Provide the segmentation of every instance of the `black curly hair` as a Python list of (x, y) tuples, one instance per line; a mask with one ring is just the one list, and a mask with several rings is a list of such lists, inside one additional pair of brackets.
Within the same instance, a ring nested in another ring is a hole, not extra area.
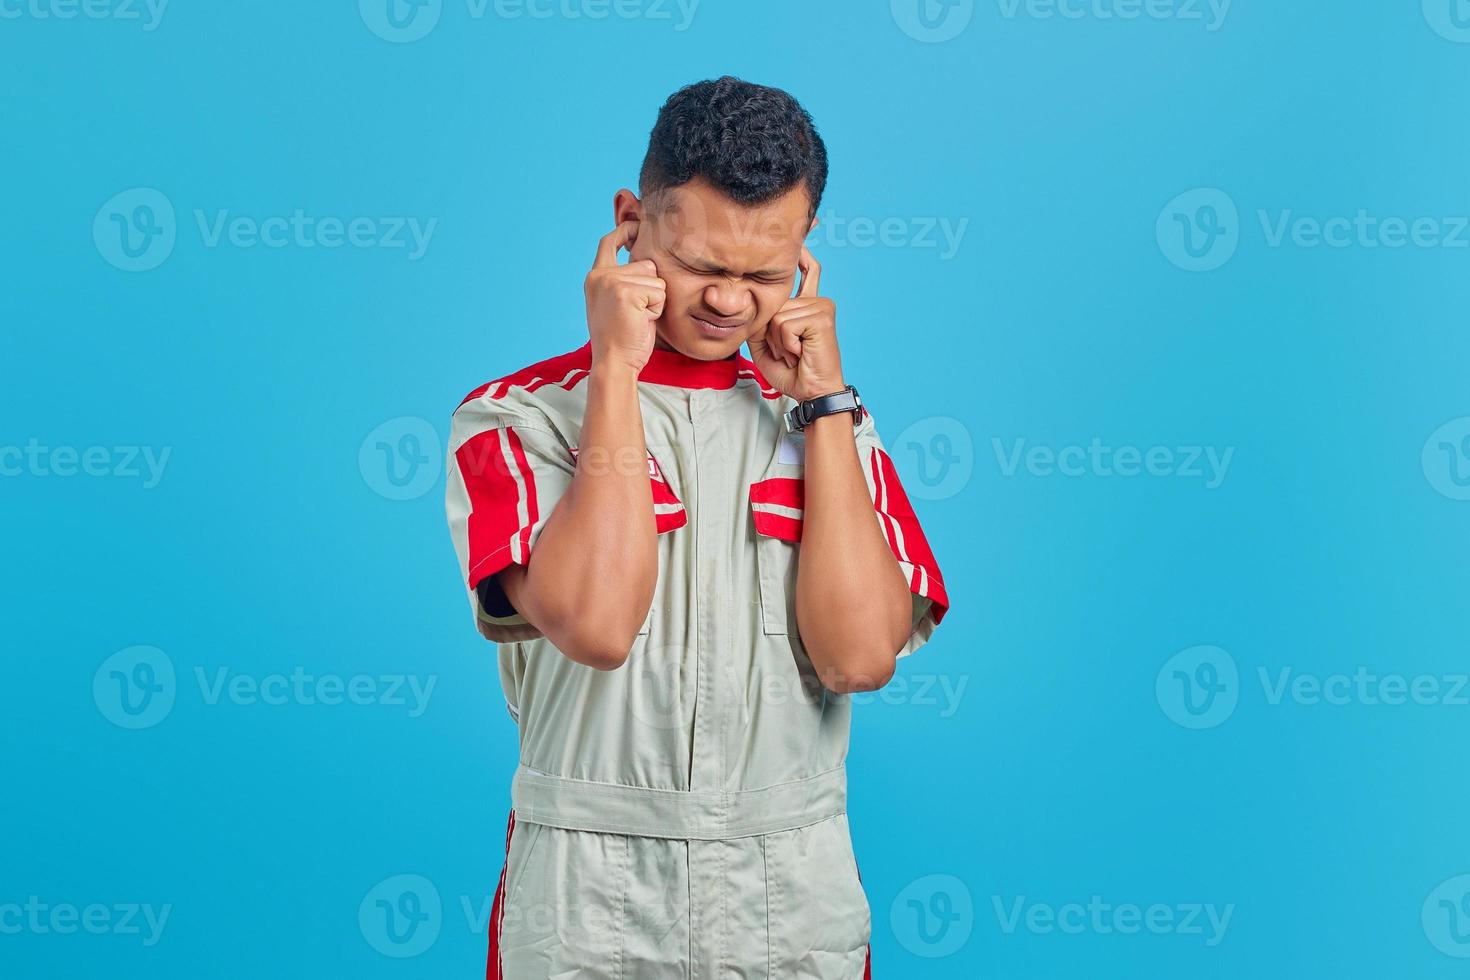
[(766, 203), (804, 182), (812, 215), (816, 213), (827, 178), (827, 152), (810, 115), (791, 95), (780, 89), (754, 84), (728, 75), (691, 84), (676, 91), (659, 110), (639, 176), (640, 195), (656, 209), (660, 192), (699, 176), (740, 204), (750, 206)]

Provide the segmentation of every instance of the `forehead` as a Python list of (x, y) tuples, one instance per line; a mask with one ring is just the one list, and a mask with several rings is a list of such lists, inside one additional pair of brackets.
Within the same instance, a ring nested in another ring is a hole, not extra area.
[(752, 206), (741, 205), (715, 189), (701, 178), (695, 178), (685, 184), (665, 191), (655, 211), (659, 243), (686, 259), (701, 259), (732, 268), (793, 264), (810, 226), (809, 201), (804, 187), (799, 185), (772, 201)]

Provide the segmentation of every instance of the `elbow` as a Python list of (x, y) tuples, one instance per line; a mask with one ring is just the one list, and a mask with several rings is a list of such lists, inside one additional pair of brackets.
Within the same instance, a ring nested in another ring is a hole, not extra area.
[(574, 662), (602, 671), (615, 671), (624, 665), (636, 640), (640, 623), (632, 625), (624, 624), (608, 625), (601, 621), (591, 620), (585, 614), (555, 624), (551, 630), (544, 631), (557, 649)]
[(892, 678), (896, 668), (896, 657), (890, 654), (885, 656), (876, 656), (859, 660), (854, 663), (826, 669), (820, 672), (823, 686), (833, 693), (841, 695), (876, 691), (885, 686)]
[(572, 657), (575, 661), (597, 670), (610, 672), (621, 668), (626, 662), (628, 655), (628, 651), (618, 652), (615, 647), (604, 647), (585, 648), (579, 651), (579, 655)]

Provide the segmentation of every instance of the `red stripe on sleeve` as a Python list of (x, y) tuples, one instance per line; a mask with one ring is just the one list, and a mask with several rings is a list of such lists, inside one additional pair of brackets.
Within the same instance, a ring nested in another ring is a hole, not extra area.
[[(929, 581), (927, 591), (921, 591), (917, 570), (910, 584), (912, 592), (925, 595), (933, 601), (933, 621), (938, 624), (949, 607), (947, 595), (937, 563), (892, 462), (886, 452), (875, 447), (871, 460), (877, 494), (874, 505), (885, 519), (884, 524), (890, 547), (899, 560), (906, 561), (923, 570)], [(901, 540), (895, 532), (901, 532)]]
[(535, 481), (534, 474), (528, 461), (521, 441), (514, 429), (507, 429), (506, 432), (517, 468), (525, 488), (527, 516), (524, 526), (520, 529), (520, 554), (523, 560), (529, 553), (531, 531), (539, 519)]
[[(518, 534), (529, 535), (529, 526), (522, 528), (519, 515), (522, 489), (505, 462), (505, 439), (518, 453), (518, 460), (523, 466), (525, 457), (518, 438), (511, 429), (491, 429), (471, 437), (456, 452), (456, 461), (470, 501), (470, 512), (467, 523), (468, 553), (468, 586), (473, 589), (481, 581), (512, 563), (511, 545)], [(534, 494), (534, 482), (528, 480), (525, 485), (529, 494)], [(534, 496), (527, 511), (534, 511)]]

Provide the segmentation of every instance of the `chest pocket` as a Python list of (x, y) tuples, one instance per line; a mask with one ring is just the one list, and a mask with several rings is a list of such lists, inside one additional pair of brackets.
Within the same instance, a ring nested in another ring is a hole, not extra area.
[(775, 476), (750, 484), (749, 499), (755, 536), (758, 583), (763, 631), (768, 634), (797, 634), (797, 621), (795, 609), (796, 579), (803, 520), (804, 480), (798, 477)]

